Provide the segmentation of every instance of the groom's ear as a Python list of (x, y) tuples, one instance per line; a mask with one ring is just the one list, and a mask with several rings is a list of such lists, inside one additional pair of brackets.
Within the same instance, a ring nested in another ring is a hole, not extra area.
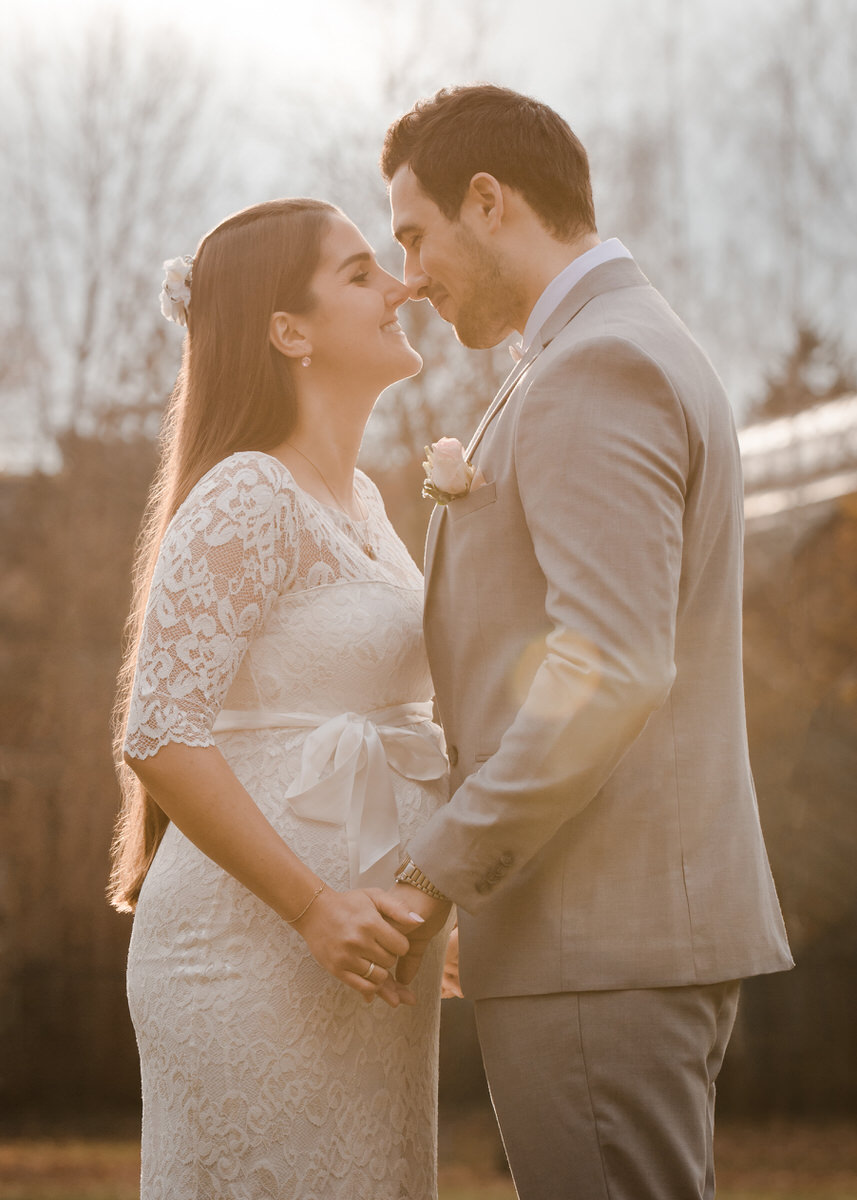
[(312, 346), (308, 338), (290, 314), (283, 312), (276, 312), (271, 315), (269, 326), (269, 340), (274, 347), (285, 356), (291, 358), (300, 358), (306, 355), (311, 355)]
[(469, 208), (472, 217), (477, 218), (489, 232), (495, 232), (501, 226), (505, 211), (505, 199), (502, 186), (494, 176), (486, 172), (479, 172), (471, 178), (462, 208)]

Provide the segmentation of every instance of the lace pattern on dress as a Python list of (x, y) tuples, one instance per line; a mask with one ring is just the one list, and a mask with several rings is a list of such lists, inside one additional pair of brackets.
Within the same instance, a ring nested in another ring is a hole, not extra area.
[[(377, 1002), (370, 1006), (316, 964), (299, 934), (170, 824), (144, 883), (134, 920), (128, 967), (129, 1002), (140, 1049), (144, 1094), (142, 1200), (424, 1200), (435, 1195), (437, 1047), (442, 943), (434, 940), (415, 982), (419, 1005), (394, 1011)], [(244, 452), (220, 463), (197, 486), (168, 529), (155, 574), (142, 637), (127, 736), (128, 753), (145, 758), (170, 741), (217, 748), (279, 836), (333, 889), (349, 888), (352, 856), (347, 823), (333, 823), (308, 802), (308, 813), (290, 805), (285, 793), (300, 779), (313, 729), (343, 714), (369, 714), (428, 702), (432, 690), (421, 633), (422, 578), (388, 522), (375, 487), (361, 474), (357, 482), (377, 560), (368, 559), (346, 518), (301, 492), (278, 459)], [(411, 771), (385, 746), (401, 841), (410, 840), (446, 800), (446, 782), (431, 771)], [(307, 714), (309, 728), (265, 727), (265, 713)], [(333, 781), (337, 753), (319, 774)], [(367, 809), (379, 789), (366, 787)]]
[(387, 538), (381, 561), (368, 560), (348, 518), (299, 489), (286, 468), (271, 455), (243, 451), (219, 463), (196, 485), (168, 527), (153, 577), (142, 634), (124, 747), (133, 758), (148, 758), (169, 741), (202, 748), (215, 744), (211, 728), (236, 676), (249, 644), (264, 626), (278, 598), (342, 582), (376, 581), (418, 589), (420, 575), (398, 538), (390, 543), (383, 506), (376, 488), (361, 471), (356, 475), (357, 492), (367, 509), (366, 534), (371, 539)]

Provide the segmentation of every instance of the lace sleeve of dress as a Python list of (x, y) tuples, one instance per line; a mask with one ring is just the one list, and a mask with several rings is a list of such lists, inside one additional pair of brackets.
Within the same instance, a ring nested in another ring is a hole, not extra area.
[(197, 484), (170, 524), (161, 547), (148, 599), (133, 686), (124, 751), (135, 758), (149, 757), (170, 741), (200, 748), (214, 744), (211, 728), (250, 641), (261, 627), (278, 593), (289, 584), (295, 553), (294, 493), (283, 489), (282, 473), (261, 455), (237, 454), (217, 465)]

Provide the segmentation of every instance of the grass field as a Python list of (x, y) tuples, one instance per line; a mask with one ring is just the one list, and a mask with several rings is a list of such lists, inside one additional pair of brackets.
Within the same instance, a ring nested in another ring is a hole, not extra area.
[[(780, 1121), (759, 1125), (722, 1123), (717, 1132), (718, 1200), (857, 1200), (857, 1121), (816, 1124)], [(42, 1132), (0, 1138), (0, 1200), (138, 1200), (138, 1142), (126, 1128), (109, 1137), (66, 1132), (49, 1136)], [(502, 1151), (489, 1115), (481, 1113), (444, 1120), (441, 1132), (441, 1165), (439, 1200), (514, 1200), (515, 1193), (503, 1164)]]

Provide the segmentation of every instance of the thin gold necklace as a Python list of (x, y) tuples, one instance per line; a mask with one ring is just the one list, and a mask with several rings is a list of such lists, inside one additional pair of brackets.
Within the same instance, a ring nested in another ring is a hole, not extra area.
[[(340, 512), (345, 516), (352, 528), (364, 552), (370, 559), (375, 560), (377, 556), (373, 547), (363, 532), (362, 536), (357, 528), (355, 519), (351, 517), (343, 504), (330, 485), (322, 472), (315, 462), (311, 459), (293, 443), (285, 442), (288, 446), (302, 457), (314, 470), (331, 496)], [(355, 492), (355, 497), (362, 513), (366, 511), (359, 496)], [(368, 517), (368, 513), (359, 519), (364, 523)]]

